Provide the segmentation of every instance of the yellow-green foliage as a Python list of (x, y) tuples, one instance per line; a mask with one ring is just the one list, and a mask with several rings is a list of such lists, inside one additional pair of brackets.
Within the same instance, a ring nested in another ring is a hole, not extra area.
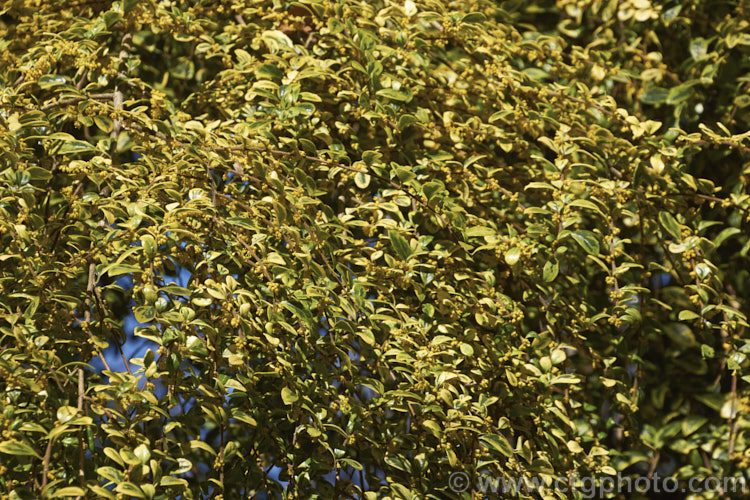
[[(733, 475), (750, 466), (748, 406), (748, 206), (750, 3), (741, 1), (560, 0), (556, 1), (150, 0), (4, 0), (0, 6), (0, 498), (267, 498), (461, 498), (472, 495), (449, 491), (448, 476), (455, 471), (517, 477), (615, 474)], [(141, 324), (128, 336), (131, 313)]]

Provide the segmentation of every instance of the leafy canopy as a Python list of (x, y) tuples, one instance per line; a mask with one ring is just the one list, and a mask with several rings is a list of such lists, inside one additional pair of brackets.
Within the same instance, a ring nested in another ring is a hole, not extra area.
[(748, 219), (749, 2), (552, 1), (356, 1), (7, 0), (0, 3), (0, 489), (1, 498), (249, 498), (470, 498), (472, 491), (450, 492), (448, 477), (454, 470), (517, 477), (602, 474), (732, 475), (750, 466), (746, 315), (750, 293)]

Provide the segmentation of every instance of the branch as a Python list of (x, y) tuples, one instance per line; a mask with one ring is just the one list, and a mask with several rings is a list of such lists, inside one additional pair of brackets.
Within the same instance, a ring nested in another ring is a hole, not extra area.
[[(89, 329), (91, 318), (91, 311), (93, 304), (92, 298), (94, 295), (94, 290), (96, 277), (95, 273), (96, 265), (92, 262), (89, 266), (87, 289), (87, 296), (85, 300), (84, 319), (86, 324), (85, 329)], [(83, 433), (79, 428), (78, 434), (79, 469), (78, 474), (81, 488), (85, 490), (85, 484), (86, 480), (85, 471), (85, 456), (83, 444)], [(78, 395), (77, 408), (82, 414), (84, 410), (85, 384), (85, 375), (83, 367), (78, 367)], [(84, 348), (81, 361), (83, 362), (88, 350)]]
[[(275, 156), (292, 157), (298, 157), (315, 163), (328, 165), (332, 167), (338, 167), (352, 172), (365, 174), (377, 178), (395, 188), (402, 191), (407, 195), (436, 216), (449, 231), (454, 232), (455, 230), (448, 222), (443, 215), (439, 213), (426, 202), (400, 184), (376, 173), (371, 171), (360, 170), (335, 161), (309, 155), (301, 155), (296, 152), (292, 152), (256, 146), (237, 146), (233, 147), (217, 147), (211, 150), (216, 151), (241, 152), (241, 151), (264, 152)], [(162, 133), (145, 128), (137, 124), (130, 124), (125, 126), (138, 131), (146, 132), (166, 142), (172, 141), (183, 147), (188, 146), (188, 144), (178, 140), (169, 138)], [(225, 169), (241, 177), (247, 175), (233, 170)]]
[(561, 97), (569, 100), (576, 103), (585, 105), (589, 107), (597, 110), (606, 115), (610, 116), (614, 116), (613, 112), (607, 109), (580, 98), (576, 97), (563, 93), (554, 91), (544, 90), (544, 93), (551, 97)]
[(739, 417), (733, 425), (734, 414), (737, 410), (737, 372), (733, 371), (732, 375), (731, 394), (731, 407), (728, 421), (729, 433), (728, 457), (731, 461), (734, 450), (736, 439), (736, 432), (739, 421)]
[(105, 93), (101, 94), (96, 94), (86, 95), (82, 96), (63, 99), (44, 105), (39, 108), (39, 111), (46, 111), (53, 108), (65, 106), (88, 100), (107, 100), (112, 99), (113, 95), (112, 93)]
[(52, 439), (49, 439), (43, 460), (43, 472), (42, 485), (41, 484), (42, 491), (47, 485), (50, 465), (50, 461), (52, 448)]

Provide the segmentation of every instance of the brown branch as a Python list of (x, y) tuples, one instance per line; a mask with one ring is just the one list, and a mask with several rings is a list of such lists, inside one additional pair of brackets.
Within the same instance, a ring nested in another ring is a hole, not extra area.
[(49, 439), (43, 460), (43, 475), (41, 487), (43, 490), (47, 485), (50, 466), (50, 461), (52, 449), (52, 439)]
[(112, 99), (113, 95), (112, 93), (106, 93), (102, 94), (94, 94), (77, 97), (63, 99), (44, 105), (39, 108), (39, 111), (46, 111), (58, 107), (66, 106), (72, 104), (88, 100), (107, 100)]
[(576, 97), (563, 93), (554, 91), (544, 90), (545, 94), (551, 97), (561, 97), (577, 103), (582, 104), (589, 107), (597, 110), (608, 116), (616, 116), (613, 112), (607, 109), (580, 98)]
[(728, 456), (731, 461), (734, 450), (736, 438), (736, 430), (739, 419), (733, 424), (734, 414), (737, 409), (737, 372), (733, 371), (732, 375), (731, 394), (731, 407), (728, 421), (729, 433)]
[(81, 77), (76, 85), (76, 88), (80, 91), (83, 87), (86, 81), (87, 77), (89, 73), (89, 69), (85, 69)]
[[(104, 319), (106, 315), (104, 309), (102, 305), (103, 301), (100, 290), (97, 286), (94, 290), (95, 292), (96, 302), (97, 308), (99, 312), (99, 330), (101, 338), (104, 338), (103, 329)], [(111, 369), (103, 353), (99, 347), (95, 345), (95, 347), (100, 358), (101, 359), (106, 370), (111, 371)], [(89, 335), (91, 340), (93, 341), (93, 335), (89, 330)]]
[[(92, 298), (94, 294), (96, 276), (95, 274), (96, 266), (93, 262), (89, 265), (87, 289), (87, 296), (85, 300), (84, 320), (85, 324), (84, 329), (90, 331), (91, 311), (93, 303)], [(78, 475), (81, 488), (85, 490), (86, 475), (85, 474), (85, 456), (82, 430), (78, 429), (78, 444), (79, 462)], [(78, 395), (77, 408), (79, 413), (83, 413), (84, 409), (85, 385), (85, 373), (83, 367), (78, 367)], [(87, 348), (84, 348), (81, 361), (85, 362)]]
[[(78, 442), (79, 464), (78, 476), (81, 488), (85, 491), (86, 487), (85, 485), (86, 481), (85, 468), (85, 455), (83, 441), (83, 432), (79, 428), (78, 433)], [(83, 399), (85, 394), (85, 381), (83, 368), (78, 367), (78, 410), (82, 412), (84, 403)]]
[(651, 479), (654, 473), (659, 461), (660, 457), (660, 451), (656, 451), (656, 453), (653, 458), (647, 474), (647, 478)]
[(739, 143), (728, 140), (709, 141), (707, 140), (697, 140), (695, 141), (691, 141), (690, 144), (707, 145), (722, 145), (727, 146), (731, 148), (737, 149), (742, 152), (746, 153), (750, 153), (750, 147), (743, 146)]

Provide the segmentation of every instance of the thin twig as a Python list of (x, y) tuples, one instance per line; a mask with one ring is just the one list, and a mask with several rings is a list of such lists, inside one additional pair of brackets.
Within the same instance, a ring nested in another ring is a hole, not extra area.
[(648, 478), (651, 479), (658, 464), (660, 457), (660, 451), (656, 451), (656, 453), (653, 458), (648, 472), (647, 475)]
[(46, 111), (53, 108), (65, 106), (88, 100), (107, 100), (112, 99), (113, 95), (112, 93), (105, 93), (103, 94), (94, 94), (77, 97), (63, 99), (44, 105), (39, 108), (39, 111)]
[[(85, 324), (84, 328), (88, 330), (90, 327), (91, 315), (96, 277), (95, 272), (96, 266), (93, 262), (89, 265), (87, 289), (87, 295), (85, 301), (84, 318)], [(80, 428), (78, 431), (78, 442), (79, 464), (78, 474), (81, 488), (85, 490), (86, 475), (85, 474), (85, 456), (83, 442), (83, 433)], [(78, 366), (78, 395), (77, 408), (79, 413), (84, 413), (85, 382), (85, 374), (83, 366)], [(80, 361), (85, 362), (86, 352), (85, 348)]]
[(737, 372), (733, 371), (732, 375), (731, 394), (731, 406), (728, 420), (729, 434), (728, 454), (730, 461), (734, 451), (736, 436), (735, 432), (737, 423), (739, 423), (739, 418), (733, 426), (734, 415), (736, 411), (737, 401)]
[(50, 466), (50, 461), (52, 449), (52, 439), (49, 439), (43, 460), (43, 476), (41, 488), (44, 489), (47, 485)]

